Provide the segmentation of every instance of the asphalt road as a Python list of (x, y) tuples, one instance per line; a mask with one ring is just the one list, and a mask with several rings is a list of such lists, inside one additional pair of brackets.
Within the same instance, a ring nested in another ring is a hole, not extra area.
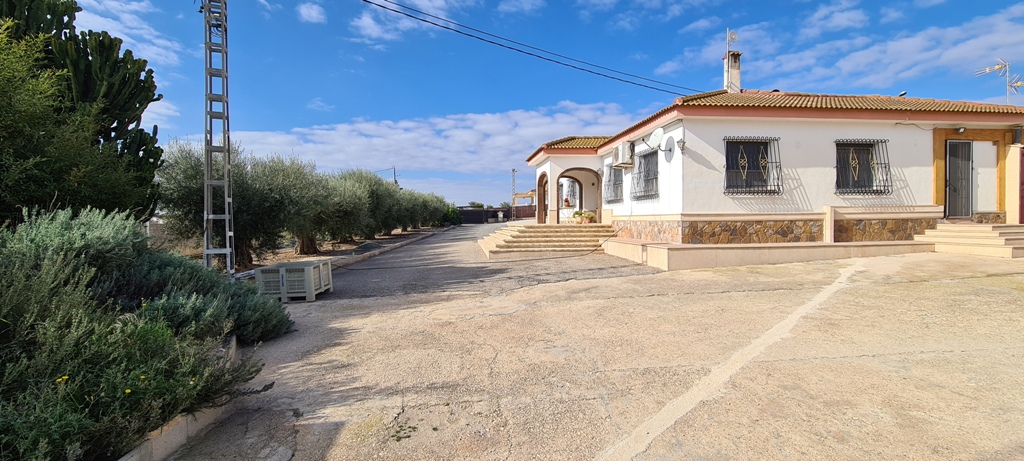
[(1024, 300), (1024, 262), (1002, 259), (932, 254), (659, 273), (606, 255), (524, 261), (486, 262), (474, 240), (498, 226), (465, 226), (335, 272), (336, 292), (311, 303), (290, 305), (297, 330), (264, 345), (256, 352), (267, 365), (252, 385), (276, 381), (273, 391), (239, 401), (235, 412), (176, 455), (177, 460), (732, 460), (1024, 460)]

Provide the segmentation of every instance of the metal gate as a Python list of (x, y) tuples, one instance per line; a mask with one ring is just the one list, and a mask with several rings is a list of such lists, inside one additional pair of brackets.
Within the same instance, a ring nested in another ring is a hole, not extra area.
[(947, 144), (946, 179), (946, 217), (971, 217), (973, 213), (972, 206), (972, 192), (973, 188), (972, 177), (972, 149), (973, 143), (969, 141), (959, 141), (949, 140)]

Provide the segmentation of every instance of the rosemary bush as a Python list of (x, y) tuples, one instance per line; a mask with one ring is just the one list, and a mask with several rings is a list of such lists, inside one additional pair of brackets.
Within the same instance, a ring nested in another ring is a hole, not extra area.
[(247, 358), (231, 365), (220, 350), (224, 332), (236, 331), (250, 343), (280, 335), (292, 325), (287, 315), (275, 300), (258, 295), (252, 287), (232, 285), (190, 261), (150, 250), (136, 223), (127, 214), (85, 210), (76, 216), (67, 211), (30, 215), (15, 229), (0, 230), (0, 460), (27, 459), (116, 459), (177, 414), (225, 404), (233, 398), (267, 390), (240, 388), (258, 374), (262, 365)]

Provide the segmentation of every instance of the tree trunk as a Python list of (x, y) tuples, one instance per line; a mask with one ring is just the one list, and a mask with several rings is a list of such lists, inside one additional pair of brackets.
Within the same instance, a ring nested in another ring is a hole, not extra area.
[(317, 242), (315, 236), (299, 236), (296, 240), (296, 245), (294, 251), (296, 255), (314, 255), (319, 253)]
[(236, 245), (235, 252), (235, 262), (236, 270), (245, 271), (254, 268), (252, 249), (244, 245)]

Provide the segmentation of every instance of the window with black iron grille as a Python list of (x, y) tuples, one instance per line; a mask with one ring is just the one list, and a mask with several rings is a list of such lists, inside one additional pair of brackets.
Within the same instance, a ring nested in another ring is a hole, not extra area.
[(632, 182), (631, 199), (646, 199), (657, 198), (659, 193), (658, 188), (658, 148), (653, 148), (636, 154), (635, 166), (632, 175)]
[(614, 168), (610, 165), (606, 167), (604, 181), (604, 189), (603, 194), (606, 203), (618, 203), (623, 201), (623, 170), (619, 168)]
[(779, 195), (783, 193), (783, 188), (779, 150), (778, 144), (779, 138), (771, 137), (726, 137), (726, 158), (725, 195)]
[(836, 149), (836, 195), (888, 195), (892, 193), (892, 185), (886, 139), (840, 139), (835, 141)]

